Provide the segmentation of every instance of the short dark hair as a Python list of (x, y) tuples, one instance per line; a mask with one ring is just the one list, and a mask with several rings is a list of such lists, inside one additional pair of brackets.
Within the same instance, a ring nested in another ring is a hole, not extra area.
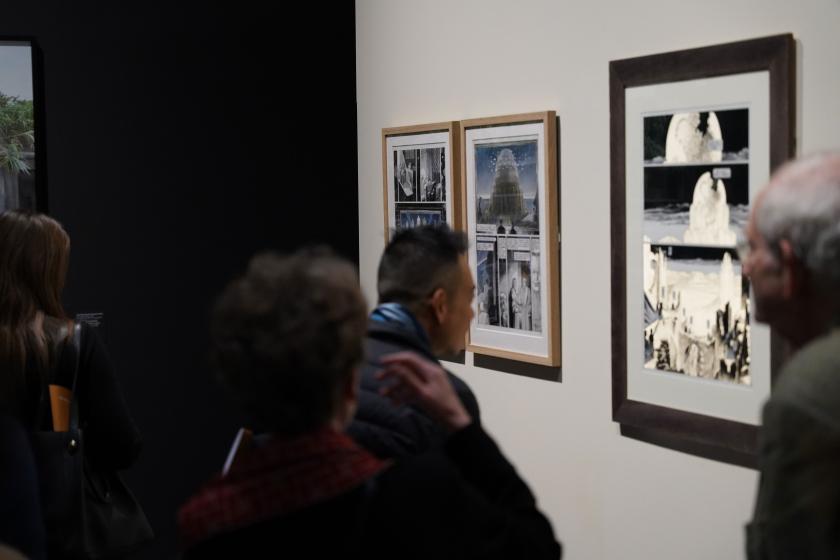
[(257, 255), (250, 261), (246, 274), (230, 283), (217, 300), (211, 315), (212, 361), (224, 385), (255, 419), (273, 432), (289, 435), (300, 434), (323, 426), (333, 416), (340, 392), (363, 356), (362, 341), (366, 326), (366, 304), (359, 288), (357, 271), (353, 265), (323, 248), (300, 250), (289, 256), (267, 253)]
[(429, 296), (439, 287), (450, 288), (452, 280), (452, 273), (457, 266), (459, 257), (467, 252), (468, 240), (464, 232), (451, 230), (446, 224), (440, 224), (400, 230), (394, 233), (381, 258), (378, 271), (378, 291), (380, 303), (397, 302), (412, 308)]

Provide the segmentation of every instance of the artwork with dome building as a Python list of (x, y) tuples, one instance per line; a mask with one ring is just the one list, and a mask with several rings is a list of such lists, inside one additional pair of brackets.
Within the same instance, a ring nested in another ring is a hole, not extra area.
[(538, 182), (538, 148), (536, 140), (507, 141), (483, 143), (475, 145), (475, 159), (476, 259), (477, 323), (500, 328), (542, 333), (540, 269), (540, 236)]
[(644, 286), (644, 364), (645, 368), (749, 385), (750, 339), (749, 285), (742, 273), (735, 246), (743, 240), (749, 210), (749, 108), (726, 108), (719, 110), (644, 116), (644, 209), (642, 247)]

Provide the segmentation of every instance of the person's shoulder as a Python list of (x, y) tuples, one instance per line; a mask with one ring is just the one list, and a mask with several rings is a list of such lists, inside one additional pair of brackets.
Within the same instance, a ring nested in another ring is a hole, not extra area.
[(458, 375), (447, 368), (445, 363), (438, 361), (439, 364), (443, 369), (456, 391), (457, 392), (467, 392), (472, 393), (471, 389), (465, 380)]
[(424, 341), (415, 333), (399, 324), (379, 322), (371, 320), (368, 325), (365, 341), (366, 356), (368, 360), (377, 359), (384, 354), (407, 350), (413, 351), (429, 359), (433, 359)]
[(447, 369), (444, 368), (456, 393), (467, 410), (474, 420), (480, 422), (480, 407), (477, 398), (468, 384), (461, 378)]
[(103, 346), (103, 341), (98, 329), (84, 321), (80, 321), (74, 324), (79, 326), (81, 333), (81, 340), (80, 342), (83, 353), (87, 349), (95, 348)]
[(830, 332), (814, 340), (793, 355), (781, 371), (774, 393), (781, 395), (799, 391), (814, 384), (821, 386), (827, 383), (835, 384), (840, 388), (840, 329), (835, 329)]
[(838, 429), (840, 429), (840, 329), (836, 329), (813, 341), (794, 354), (781, 371), (768, 404), (769, 407), (793, 407), (812, 414), (827, 415), (836, 420)]
[(449, 378), (453, 386), (458, 393), (465, 392), (473, 393), (472, 392), (467, 382), (457, 375), (444, 367), (444, 370)]

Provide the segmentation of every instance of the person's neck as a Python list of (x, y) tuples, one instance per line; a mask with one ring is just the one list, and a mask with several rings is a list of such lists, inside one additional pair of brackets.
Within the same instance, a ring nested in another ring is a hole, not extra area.
[(437, 336), (436, 324), (432, 317), (427, 314), (422, 314), (414, 313), (414, 315), (420, 325), (424, 330), (429, 341), (431, 352), (436, 356), (440, 355), (442, 350)]

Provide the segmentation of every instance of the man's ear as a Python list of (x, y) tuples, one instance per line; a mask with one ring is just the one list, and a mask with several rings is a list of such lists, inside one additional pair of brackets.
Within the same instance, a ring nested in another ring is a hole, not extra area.
[(448, 296), (444, 288), (438, 287), (433, 293), (430, 299), (430, 304), (434, 318), (438, 324), (443, 323), (448, 312)]
[(808, 271), (803, 262), (795, 252), (789, 240), (785, 239), (779, 240), (780, 257), (782, 272), (782, 292), (784, 297), (790, 299), (797, 296), (807, 289), (808, 285)]

